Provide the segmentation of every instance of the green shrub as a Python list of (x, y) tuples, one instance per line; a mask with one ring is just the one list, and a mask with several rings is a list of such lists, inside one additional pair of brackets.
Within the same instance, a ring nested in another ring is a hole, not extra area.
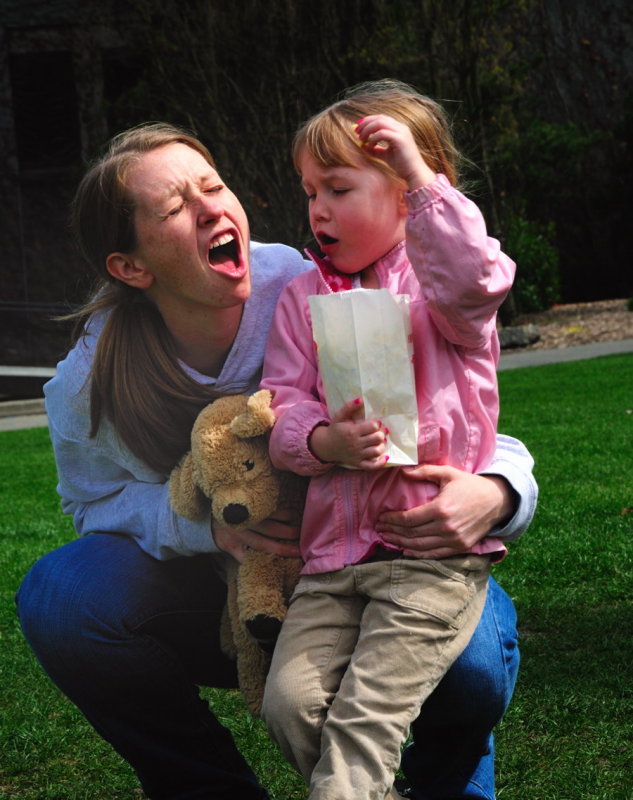
[(553, 221), (545, 224), (532, 221), (520, 215), (512, 215), (505, 226), (506, 235), (504, 249), (517, 262), (517, 270), (513, 289), (514, 301), (518, 313), (528, 313), (547, 309), (560, 300), (561, 281), (558, 252), (554, 244), (555, 228)]

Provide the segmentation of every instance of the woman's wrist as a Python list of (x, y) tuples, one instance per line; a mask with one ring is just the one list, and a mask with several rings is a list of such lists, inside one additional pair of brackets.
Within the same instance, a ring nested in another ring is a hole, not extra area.
[(520, 499), (518, 495), (505, 477), (498, 475), (490, 475), (486, 474), (480, 476), (487, 479), (491, 485), (495, 487), (497, 495), (496, 510), (494, 507), (494, 500), (492, 505), (491, 528), (502, 528), (509, 522), (516, 513)]

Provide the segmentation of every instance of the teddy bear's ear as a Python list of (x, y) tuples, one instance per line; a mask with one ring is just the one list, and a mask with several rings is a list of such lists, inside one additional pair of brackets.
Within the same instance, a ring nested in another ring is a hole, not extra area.
[(270, 406), (271, 399), (272, 397), (270, 391), (264, 389), (255, 393), (248, 398), (247, 407), (246, 411), (234, 418), (230, 425), (230, 429), (233, 434), (239, 438), (249, 438), (261, 435), (265, 433), (272, 428), (275, 420), (275, 416)]

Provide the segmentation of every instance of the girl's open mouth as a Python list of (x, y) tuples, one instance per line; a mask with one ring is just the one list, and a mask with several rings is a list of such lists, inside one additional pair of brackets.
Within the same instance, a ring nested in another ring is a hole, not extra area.
[(317, 238), (319, 243), (322, 247), (335, 244), (338, 240), (326, 234), (319, 234)]

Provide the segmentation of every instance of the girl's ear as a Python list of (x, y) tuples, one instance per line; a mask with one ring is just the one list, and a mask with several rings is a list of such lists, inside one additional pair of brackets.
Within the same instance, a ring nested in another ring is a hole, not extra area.
[(399, 194), (398, 207), (398, 212), (400, 216), (405, 217), (407, 216), (408, 210), (406, 205), (405, 196), (405, 192), (404, 190)]
[(109, 274), (116, 279), (135, 288), (142, 289), (148, 289), (152, 284), (154, 280), (154, 276), (143, 266), (141, 262), (136, 261), (132, 256), (119, 252), (115, 252), (108, 255), (106, 259), (106, 268)]

